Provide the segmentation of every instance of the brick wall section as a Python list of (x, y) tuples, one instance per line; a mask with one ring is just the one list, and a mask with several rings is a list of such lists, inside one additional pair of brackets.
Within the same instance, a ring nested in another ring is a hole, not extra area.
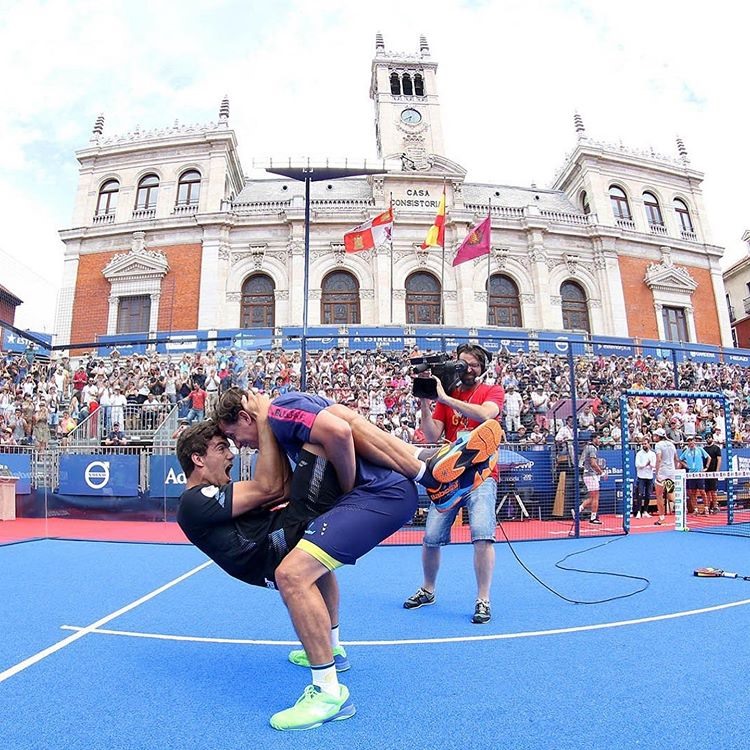
[[(198, 244), (154, 248), (167, 257), (170, 269), (162, 281), (158, 324), (159, 330), (193, 330), (197, 328), (200, 284), (201, 248)], [(106, 334), (109, 305), (110, 285), (101, 272), (114, 256), (128, 251), (124, 249), (80, 256), (73, 309), (71, 336), (71, 342), (94, 342), (97, 336)]]
[(11, 303), (9, 300), (0, 298), (0, 320), (4, 321), (12, 325), (15, 323), (15, 318), (16, 304)]
[[(658, 332), (652, 292), (645, 284), (644, 279), (647, 268), (653, 261), (625, 256), (618, 257), (628, 322), (628, 336), (632, 337), (658, 339)], [(717, 301), (714, 294), (710, 273), (707, 269), (684, 266), (699, 285), (692, 296), (692, 302), (695, 313), (695, 321), (698, 343), (721, 345), (721, 339), (717, 309)]]
[(735, 331), (737, 338), (737, 344), (739, 348), (750, 348), (750, 318), (746, 318), (738, 322), (735, 327)]

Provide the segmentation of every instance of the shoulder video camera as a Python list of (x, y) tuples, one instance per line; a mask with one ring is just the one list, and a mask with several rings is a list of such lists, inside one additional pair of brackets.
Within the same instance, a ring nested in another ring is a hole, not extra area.
[(465, 362), (461, 360), (451, 360), (448, 354), (438, 354), (431, 356), (410, 358), (411, 374), (413, 379), (412, 392), (414, 396), (420, 398), (437, 399), (437, 387), (435, 381), (431, 378), (422, 378), (414, 376), (427, 372), (440, 380), (447, 394), (454, 388), (468, 368)]

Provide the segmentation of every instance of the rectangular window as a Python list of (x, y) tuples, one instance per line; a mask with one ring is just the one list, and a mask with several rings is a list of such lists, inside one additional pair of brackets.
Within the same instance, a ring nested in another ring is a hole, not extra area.
[(686, 314), (684, 308), (663, 307), (662, 311), (664, 328), (664, 339), (668, 341), (681, 342), (685, 342), (689, 341)]
[(117, 334), (132, 333), (141, 333), (149, 331), (149, 326), (151, 307), (151, 297), (148, 295), (137, 296), (121, 297), (119, 301), (117, 320)]

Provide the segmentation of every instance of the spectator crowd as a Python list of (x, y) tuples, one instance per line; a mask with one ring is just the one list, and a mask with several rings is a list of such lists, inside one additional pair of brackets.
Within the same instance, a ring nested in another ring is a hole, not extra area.
[[(299, 351), (221, 349), (174, 356), (153, 353), (122, 356), (115, 350), (107, 358), (93, 354), (66, 356), (54, 352), (48, 360), (32, 353), (19, 354), (3, 353), (0, 358), (0, 445), (32, 445), (44, 450), (51, 442), (62, 441), (88, 417), (101, 408), (105, 417), (103, 438), (117, 425), (126, 436), (140, 429), (154, 429), (175, 406), (183, 424), (210, 417), (221, 393), (231, 386), (255, 389), (272, 397), (301, 388), (301, 356)], [(675, 369), (671, 361), (644, 356), (612, 357), (575, 356), (571, 375), (567, 355), (504, 349), (494, 357), (485, 382), (502, 384), (507, 395), (502, 418), (508, 442), (522, 448), (567, 447), (573, 439), (575, 426), (580, 440), (598, 435), (604, 448), (621, 444), (620, 395), (625, 389), (715, 392), (729, 398), (731, 435), (727, 436), (721, 402), (712, 399), (652, 397), (630, 398), (627, 420), (627, 440), (635, 444), (661, 427), (678, 446), (692, 436), (704, 438), (711, 434), (720, 445), (730, 438), (734, 445), (750, 445), (750, 368), (721, 363), (687, 361)], [(413, 347), (398, 351), (331, 349), (307, 354), (307, 390), (351, 407), (380, 427), (409, 442), (425, 442), (419, 423), (419, 402), (411, 394), (411, 358), (434, 354)], [(574, 381), (578, 410), (574, 415), (570, 406)]]

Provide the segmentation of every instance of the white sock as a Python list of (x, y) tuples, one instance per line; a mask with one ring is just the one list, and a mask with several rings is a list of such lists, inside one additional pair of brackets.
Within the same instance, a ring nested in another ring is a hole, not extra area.
[(324, 692), (335, 696), (339, 696), (340, 692), (338, 680), (334, 661), (329, 664), (318, 666), (311, 666), (312, 684), (318, 687)]
[(339, 630), (339, 626), (332, 626), (331, 633), (331, 645), (333, 649), (334, 649), (340, 646)]
[(417, 474), (414, 478), (414, 482), (419, 482), (424, 475), (427, 468), (426, 463), (420, 460), (420, 468)]

